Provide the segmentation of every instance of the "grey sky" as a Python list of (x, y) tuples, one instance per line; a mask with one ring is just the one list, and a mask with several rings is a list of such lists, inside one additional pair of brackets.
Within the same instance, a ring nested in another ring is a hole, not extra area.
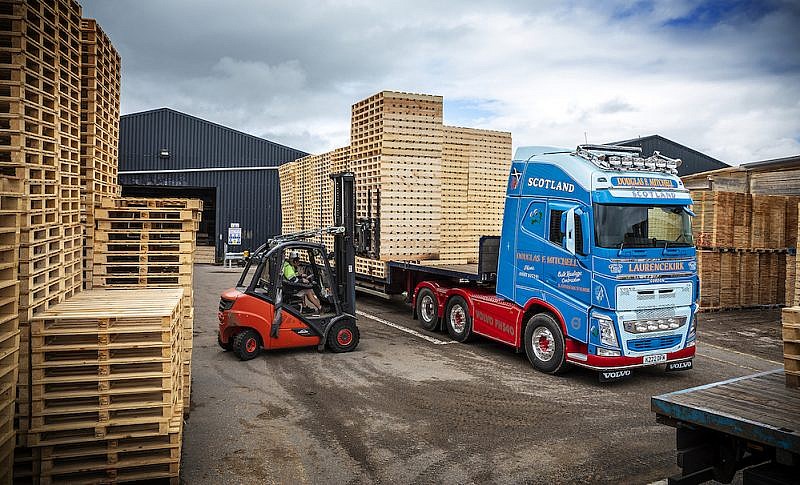
[(729, 163), (737, 163), (800, 154), (800, 5), (795, 1), (609, 1), (605, 2), (553, 1), (334, 1), (80, 0), (86, 17), (96, 17), (119, 51), (123, 61), (122, 111), (128, 113), (166, 106), (306, 151), (319, 152), (348, 144), (350, 104), (384, 89), (444, 95), (446, 124), (512, 131), (514, 145), (577, 145), (587, 131), (589, 142), (607, 142), (658, 133)]

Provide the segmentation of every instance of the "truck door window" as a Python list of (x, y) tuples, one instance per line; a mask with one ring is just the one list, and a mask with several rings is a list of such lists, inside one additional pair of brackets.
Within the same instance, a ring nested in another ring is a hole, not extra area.
[(541, 201), (533, 201), (530, 205), (522, 218), (521, 225), (522, 229), (526, 232), (539, 237), (549, 237), (545, 230), (546, 226), (545, 220), (546, 212), (546, 203)]
[[(561, 231), (561, 220), (565, 210), (551, 209), (550, 215), (549, 236), (549, 240), (554, 244), (564, 248), (564, 238), (565, 234)], [(575, 250), (577, 254), (586, 255), (583, 245), (583, 230), (580, 216), (577, 213), (574, 218), (575, 226)]]

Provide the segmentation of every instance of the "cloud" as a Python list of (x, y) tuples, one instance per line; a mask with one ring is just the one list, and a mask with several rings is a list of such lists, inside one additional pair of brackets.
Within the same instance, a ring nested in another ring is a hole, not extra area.
[(167, 106), (307, 151), (317, 152), (348, 144), (350, 104), (383, 89), (439, 94), (445, 97), (445, 123), (512, 131), (515, 145), (537, 144), (571, 146), (583, 141), (585, 131), (590, 142), (607, 142), (658, 133), (732, 164), (800, 153), (800, 29), (800, 9), (795, 2), (610, 1), (598, 3), (512, 0), (489, 2), (447, 0), (440, 2), (404, 1), (368, 2), (364, 0), (269, 2), (246, 0), (225, 3), (202, 0), (115, 2), (83, 0), (84, 15), (97, 17), (123, 57), (123, 113)]

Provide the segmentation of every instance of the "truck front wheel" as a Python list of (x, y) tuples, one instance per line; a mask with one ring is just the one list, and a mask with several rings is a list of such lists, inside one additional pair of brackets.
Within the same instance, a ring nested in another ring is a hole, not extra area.
[(526, 353), (529, 360), (536, 369), (549, 374), (558, 374), (566, 369), (564, 337), (559, 325), (551, 315), (544, 313), (540, 313), (530, 318), (525, 328), (524, 343)]
[(467, 302), (461, 296), (454, 296), (448, 302), (445, 313), (445, 322), (449, 335), (455, 340), (462, 343), (467, 341), (471, 337), (472, 321)]
[(424, 288), (419, 291), (416, 300), (416, 311), (420, 324), (423, 329), (432, 331), (437, 329), (439, 321), (438, 320), (438, 303), (436, 297), (432, 291), (428, 288)]

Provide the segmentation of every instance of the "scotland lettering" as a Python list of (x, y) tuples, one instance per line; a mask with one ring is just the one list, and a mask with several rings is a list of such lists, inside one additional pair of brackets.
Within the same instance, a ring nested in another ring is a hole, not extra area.
[(534, 187), (557, 191), (572, 193), (575, 189), (575, 185), (570, 183), (558, 181), (550, 179), (532, 177), (527, 180), (528, 187)]

